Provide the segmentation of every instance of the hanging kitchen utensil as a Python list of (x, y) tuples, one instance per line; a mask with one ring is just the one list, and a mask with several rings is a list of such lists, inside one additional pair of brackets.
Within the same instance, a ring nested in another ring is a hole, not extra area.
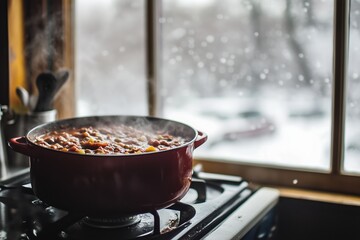
[(47, 72), (43, 73), (40, 73), (36, 80), (36, 83), (39, 93), (38, 99), (36, 105), (34, 109), (34, 112), (39, 112), (51, 110), (53, 108), (52, 105), (54, 97), (56, 92), (57, 86), (57, 80), (55, 76), (51, 73)]
[(52, 105), (55, 99), (56, 95), (67, 80), (69, 76), (69, 71), (65, 70), (60, 70), (54, 74), (50, 72), (45, 72), (40, 74), (37, 79), (36, 82), (38, 88), (39, 94), (37, 102), (35, 108), (34, 107), (34, 112), (48, 111), (54, 108), (53, 107)]
[(24, 88), (20, 86), (19, 85), (16, 89), (16, 93), (20, 100), (23, 106), (26, 110), (29, 110), (30, 99), (29, 92)]
[(55, 76), (57, 80), (57, 85), (55, 94), (58, 93), (61, 88), (65, 83), (69, 77), (69, 71), (67, 70), (59, 70), (59, 71), (55, 73)]

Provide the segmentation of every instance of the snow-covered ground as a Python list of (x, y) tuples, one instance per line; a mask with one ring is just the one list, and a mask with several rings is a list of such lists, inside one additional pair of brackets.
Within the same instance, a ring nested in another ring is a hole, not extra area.
[[(330, 111), (330, 99), (323, 99), (321, 104), (310, 101), (292, 99), (292, 102), (286, 101), (281, 97), (255, 99), (230, 98), (194, 99), (176, 107), (168, 106), (165, 111), (165, 116), (172, 119), (176, 119), (188, 124), (199, 130), (208, 134), (208, 142), (195, 151), (195, 156), (206, 157), (235, 161), (241, 161), (282, 166), (325, 170), (329, 170), (330, 164), (330, 145), (331, 141), (330, 124), (331, 120)], [(224, 133), (237, 132), (236, 137), (231, 139), (224, 137)], [(251, 113), (248, 117), (246, 113)]]

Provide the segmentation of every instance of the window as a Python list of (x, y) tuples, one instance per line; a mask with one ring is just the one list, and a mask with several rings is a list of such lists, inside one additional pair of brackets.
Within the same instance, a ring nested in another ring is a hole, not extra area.
[[(357, 69), (358, 37), (357, 18), (359, 14), (358, 2), (352, 0), (351, 19), (349, 14), (349, 2), (339, 0), (305, 1), (273, 0), (264, 2), (256, 0), (194, 1), (183, 0), (109, 1), (75, 1), (77, 93), (79, 97), (77, 115), (104, 114), (147, 114), (146, 108), (155, 104), (158, 108), (157, 116), (175, 119), (189, 124), (209, 135), (209, 142), (195, 151), (196, 161), (202, 163), (207, 171), (237, 174), (254, 182), (347, 193), (360, 193), (359, 162), (357, 98), (358, 73)], [(349, 52), (347, 42), (349, 17), (351, 20)], [(146, 75), (148, 68), (155, 73), (155, 77)], [(349, 76), (346, 86), (347, 64), (349, 62)], [(156, 93), (156, 99), (148, 97)]]
[(350, 24), (349, 56), (349, 64), (346, 93), (346, 121), (345, 144), (345, 153), (344, 170), (348, 173), (360, 173), (360, 152), (359, 133), (360, 135), (359, 114), (360, 107), (359, 90), (360, 84), (359, 74), (360, 50), (359, 39), (360, 33), (359, 29), (360, 19), (360, 1), (351, 1)]
[(77, 99), (76, 112), (78, 116), (90, 115), (129, 114), (145, 115), (147, 110), (146, 99), (145, 63), (144, 12), (144, 1), (136, 0), (125, 0), (120, 1), (114, 0), (99, 1), (75, 0), (75, 54)]
[(333, 11), (333, 1), (255, 1), (201, 1), (195, 4), (191, 1), (163, 1), (163, 15), (160, 22), (163, 30), (162, 37), (164, 56), (162, 66), (165, 116), (188, 122), (209, 134), (209, 142), (197, 151), (198, 156), (217, 159), (221, 158), (233, 161), (245, 161), (264, 164), (329, 171), (330, 167), (332, 59)]

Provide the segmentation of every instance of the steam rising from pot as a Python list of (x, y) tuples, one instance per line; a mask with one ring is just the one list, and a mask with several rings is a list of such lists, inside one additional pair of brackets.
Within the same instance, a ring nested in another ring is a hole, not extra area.
[(62, 55), (62, 46), (64, 41), (64, 37), (62, 23), (62, 15), (59, 13), (55, 13), (51, 14), (42, 14), (33, 18), (25, 24), (26, 34), (26, 55), (30, 80), (34, 84), (36, 76), (41, 72), (48, 71), (56, 71), (63, 66)]

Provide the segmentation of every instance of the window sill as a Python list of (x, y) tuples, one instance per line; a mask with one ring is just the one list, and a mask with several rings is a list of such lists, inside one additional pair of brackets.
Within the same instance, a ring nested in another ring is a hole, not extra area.
[[(344, 204), (345, 198), (347, 203), (360, 205), (360, 176), (353, 176), (337, 174), (314, 172), (292, 169), (283, 169), (274, 167), (262, 166), (238, 162), (235, 163), (224, 160), (195, 159), (193, 164), (202, 164), (204, 172), (217, 173), (240, 176), (249, 182), (265, 186), (278, 186), (283, 189), (293, 189), (294, 191), (287, 191), (290, 197), (290, 192), (294, 195), (296, 191), (299, 191), (299, 197), (305, 194), (300, 191), (306, 191), (309, 195), (314, 196), (316, 195), (318, 199), (325, 199), (328, 194), (335, 197), (329, 198), (333, 201)], [(354, 198), (350, 197), (346, 199), (345, 196), (354, 196)], [(311, 193), (319, 193), (317, 194), (309, 194)]]
[(271, 187), (278, 189), (280, 192), (280, 196), (282, 197), (314, 201), (323, 202), (337, 204), (355, 206), (360, 206), (360, 197), (356, 196), (340, 194), (331, 193), (314, 191), (308, 190), (289, 188), (270, 186)]

